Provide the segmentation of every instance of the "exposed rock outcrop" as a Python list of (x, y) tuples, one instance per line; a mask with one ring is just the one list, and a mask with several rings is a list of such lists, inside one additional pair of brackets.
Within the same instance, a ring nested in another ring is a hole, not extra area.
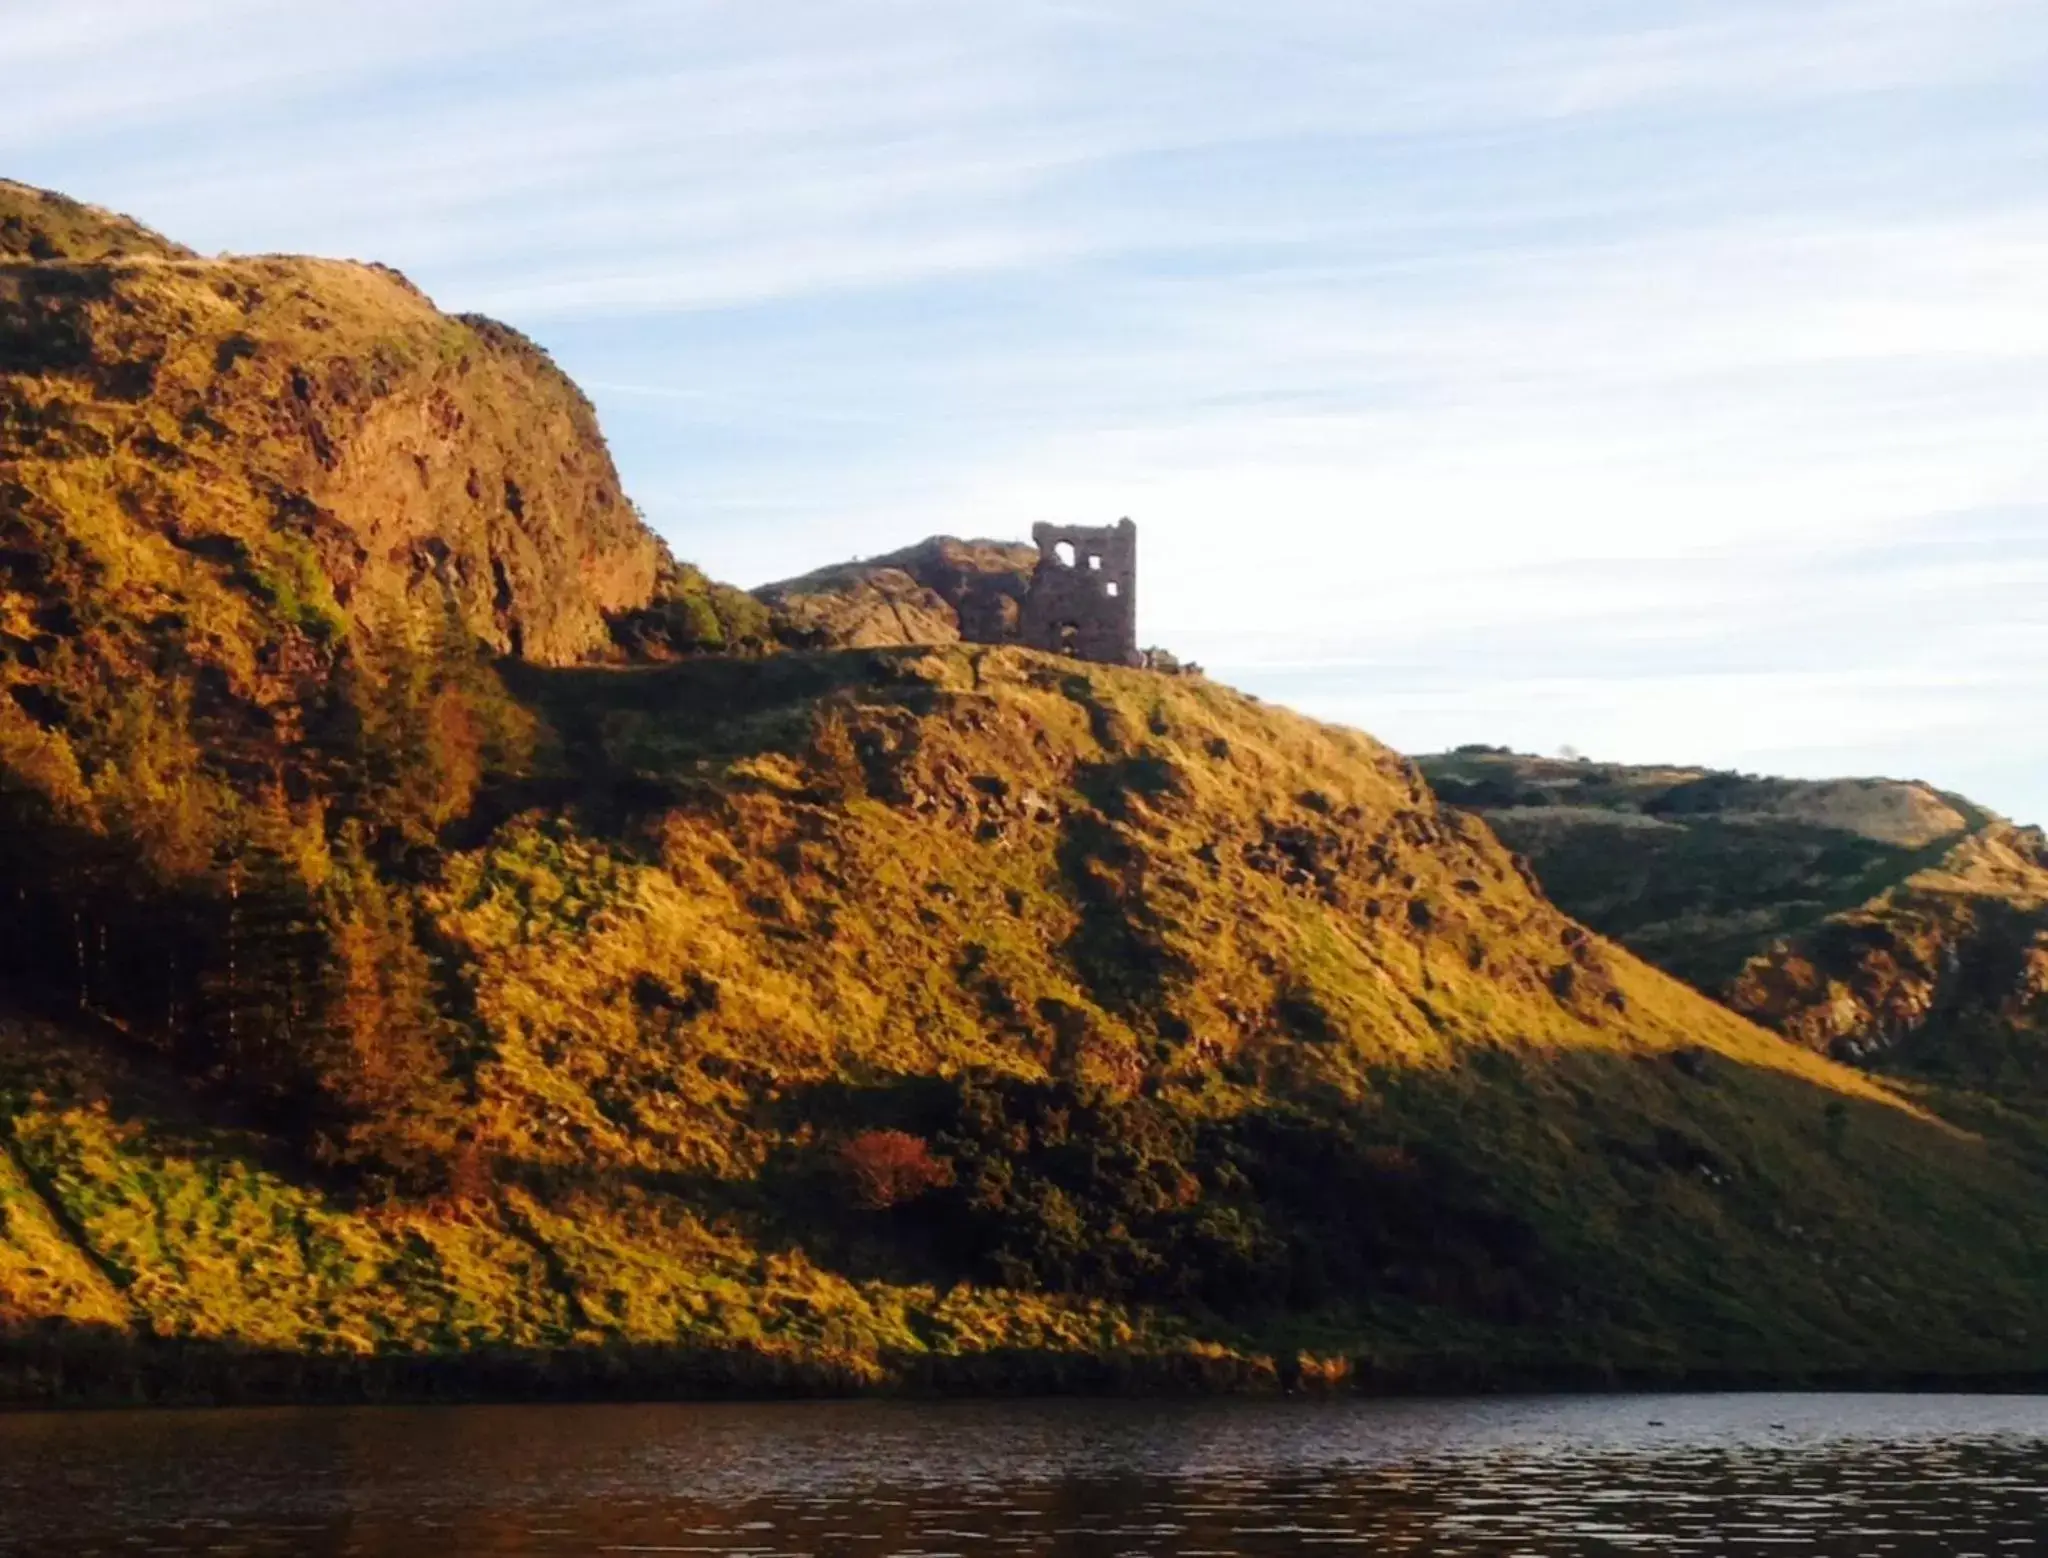
[[(96, 234), (68, 207), (74, 225), (57, 258), (12, 258), (0, 269), (0, 520), (18, 542), (62, 531), (71, 550), (109, 566), (118, 555), (125, 582), (189, 601), (236, 591), (271, 606), (284, 577), (310, 568), (343, 616), (373, 624), (396, 613), (454, 614), (494, 651), (559, 665), (607, 651), (608, 616), (649, 603), (666, 553), (626, 500), (589, 403), (538, 347), (502, 324), (445, 316), (395, 272), (372, 266), (286, 258), (199, 260), (113, 218)], [(41, 222), (48, 200), (0, 186), (0, 222)]]
[(962, 642), (1006, 644), (1018, 641), (1021, 609), (1040, 555), (1032, 544), (934, 537), (897, 552), (823, 568), (794, 579), (762, 587), (754, 593), (776, 611), (791, 639), (818, 647), (875, 647)]
[(2039, 830), (1994, 822), (1966, 838), (1937, 861), (1864, 904), (1760, 950), (1730, 983), (1725, 996), (1734, 1008), (1816, 1049), (1870, 1065), (1907, 1068), (1952, 1080), (2037, 1089), (2048, 1083), (2048, 841)]

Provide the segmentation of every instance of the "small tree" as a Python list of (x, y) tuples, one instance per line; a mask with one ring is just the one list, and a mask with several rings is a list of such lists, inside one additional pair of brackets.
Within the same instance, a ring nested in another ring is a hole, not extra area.
[(951, 1166), (933, 1155), (924, 1139), (895, 1129), (862, 1132), (846, 1141), (838, 1151), (838, 1167), (856, 1204), (865, 1209), (880, 1212), (913, 1200), (929, 1191), (952, 1183)]

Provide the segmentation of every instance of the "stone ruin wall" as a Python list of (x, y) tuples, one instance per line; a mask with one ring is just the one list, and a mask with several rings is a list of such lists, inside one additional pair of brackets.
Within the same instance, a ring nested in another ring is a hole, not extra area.
[(1141, 664), (1136, 637), (1136, 525), (1127, 518), (1114, 527), (1033, 526), (1033, 540), (1041, 552), (1021, 614), (1018, 639), (1027, 647), (1100, 663), (1135, 666)]

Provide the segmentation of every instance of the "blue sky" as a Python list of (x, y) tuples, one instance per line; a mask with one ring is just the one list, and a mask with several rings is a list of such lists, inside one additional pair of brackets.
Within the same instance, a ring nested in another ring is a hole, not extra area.
[(1881, 772), (1929, 778), (2027, 820), (2048, 821), (2048, 13), (2041, 0), (1416, 0), (983, 0), (354, 0), (344, 8), (255, 0), (0, 0), (0, 171), (123, 209), (204, 250), (323, 252), (395, 263), (449, 308), (496, 313), (546, 343), (596, 399), (629, 489), (680, 554), (747, 585), (942, 532), (1024, 536), (1035, 519), (1142, 525), (1141, 630), (1240, 685), (1419, 750), (1465, 740), (1816, 775)]

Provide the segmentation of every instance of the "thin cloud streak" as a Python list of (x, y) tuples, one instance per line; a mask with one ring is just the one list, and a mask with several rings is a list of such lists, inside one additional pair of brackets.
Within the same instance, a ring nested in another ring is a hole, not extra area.
[(1034, 519), (1136, 516), (1146, 529), (1145, 629), (1260, 689), (1412, 744), (1477, 738), (1641, 756), (1903, 768), (1996, 785), (1989, 803), (2048, 818), (2048, 721), (2040, 720), (2048, 521), (2048, 11), (2028, 0), (1577, 0), (1538, 9), (1502, 0), (1088, 0), (1082, 3), (610, 0), (569, 8), (543, 0), (363, 0), (347, 21), (256, 0), (81, 0), (0, 15), (0, 54), (13, 85), (0, 147), (12, 173), (127, 209), (204, 248), (308, 248), (395, 262), (448, 307), (497, 312), (541, 338), (594, 395), (630, 488), (684, 554), (750, 584), (941, 531), (1023, 534)]

